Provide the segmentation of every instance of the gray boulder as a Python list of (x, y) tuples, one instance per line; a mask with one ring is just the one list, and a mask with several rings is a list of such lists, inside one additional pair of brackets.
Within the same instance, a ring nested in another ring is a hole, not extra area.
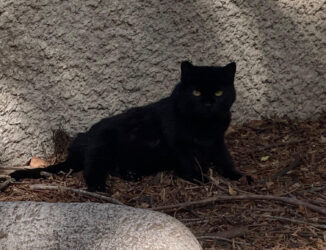
[(0, 202), (0, 243), (1, 249), (107, 249), (171, 249), (175, 250), (182, 249), (188, 250), (202, 249), (200, 245), (192, 233), (179, 221), (165, 214), (148, 210), (132, 208), (130, 207), (111, 204), (91, 203), (50, 203), (28, 202)]

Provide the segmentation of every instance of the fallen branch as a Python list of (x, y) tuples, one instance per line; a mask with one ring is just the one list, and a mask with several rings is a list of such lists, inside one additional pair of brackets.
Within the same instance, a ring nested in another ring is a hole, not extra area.
[(120, 205), (124, 205), (124, 204), (117, 200), (113, 198), (101, 195), (83, 190), (67, 187), (51, 185), (35, 184), (36, 185), (31, 185), (30, 188), (32, 190), (58, 190), (69, 191), (80, 194), (80, 195), (93, 197), (99, 199), (104, 200), (111, 203)]
[(248, 243), (238, 242), (233, 240), (218, 236), (214, 235), (198, 235), (200, 236), (196, 236), (197, 240), (218, 240), (227, 242), (233, 244), (244, 245), (248, 245), (246, 246), (250, 245)]
[(182, 220), (179, 220), (184, 224), (189, 227), (190, 226), (199, 224), (208, 223), (211, 221), (209, 219), (201, 218), (201, 220), (187, 221), (186, 222)]
[(326, 225), (313, 223), (300, 220), (292, 218), (281, 217), (279, 216), (262, 215), (261, 215), (262, 217), (269, 218), (275, 220), (286, 221), (298, 224), (303, 224), (307, 225), (312, 226), (319, 229), (326, 229)]
[(314, 192), (319, 191), (321, 191), (326, 190), (326, 184), (325, 186), (311, 187), (306, 187), (302, 190), (299, 191), (300, 193), (308, 191), (316, 191)]
[(217, 236), (211, 235), (199, 235), (201, 236), (197, 236), (195, 237), (199, 240), (219, 240), (228, 242), (232, 244), (233, 242), (234, 241), (226, 238), (225, 238)]
[(323, 233), (319, 232), (315, 232), (315, 233), (304, 231), (306, 232), (297, 232), (298, 235), (302, 237), (311, 238), (319, 238), (323, 240)]
[(310, 209), (323, 215), (326, 215), (326, 208), (320, 207), (304, 201), (299, 200), (295, 198), (284, 197), (268, 195), (263, 195), (247, 194), (249, 195), (229, 196), (216, 196), (211, 198), (195, 201), (186, 202), (182, 203), (164, 206), (162, 206), (151, 208), (154, 210), (161, 210), (174, 209), (183, 208), (196, 205), (205, 205), (211, 203), (213, 203), (219, 201), (225, 201), (248, 200), (269, 200), (281, 202), (297, 206), (302, 206)]
[(291, 170), (292, 170), (298, 167), (302, 164), (302, 158), (298, 155), (294, 158), (296, 159), (292, 162), (286, 167), (282, 169), (278, 172), (274, 174), (271, 178), (271, 179), (275, 179), (284, 175)]

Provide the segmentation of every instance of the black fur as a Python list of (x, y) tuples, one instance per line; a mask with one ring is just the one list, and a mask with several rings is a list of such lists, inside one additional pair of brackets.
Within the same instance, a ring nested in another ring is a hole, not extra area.
[[(224, 142), (224, 134), (231, 120), (230, 109), (236, 97), (234, 85), (234, 78), (237, 64), (231, 63), (223, 67), (194, 66), (189, 62), (182, 62), (181, 67), (181, 82), (177, 84), (170, 96), (147, 106), (132, 108), (121, 114), (104, 119), (93, 126), (85, 133), (80, 133), (72, 143), (69, 149), (68, 159), (64, 162), (44, 169), (20, 170), (10, 174), (15, 179), (40, 177), (40, 171), (56, 172), (71, 169), (75, 171), (84, 170), (84, 177), (89, 190), (104, 190), (107, 174), (120, 177), (129, 180), (136, 180), (144, 176), (153, 174), (163, 170), (174, 170), (178, 176), (191, 181), (197, 180), (206, 181), (202, 174), (206, 172), (211, 165), (223, 176), (236, 181), (243, 175), (236, 170)], [(214, 94), (220, 90), (224, 93), (219, 92), (220, 96)], [(252, 178), (248, 177), (249, 183)]]

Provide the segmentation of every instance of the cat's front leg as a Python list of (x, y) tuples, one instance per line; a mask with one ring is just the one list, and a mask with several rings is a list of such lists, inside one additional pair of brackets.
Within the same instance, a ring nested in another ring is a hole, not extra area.
[[(210, 157), (211, 160), (215, 169), (216, 169), (218, 173), (224, 177), (228, 178), (232, 180), (239, 180), (244, 174), (237, 170), (234, 165), (231, 156), (224, 143), (224, 142), (217, 145), (215, 146), (212, 151)], [(247, 175), (246, 177), (248, 184), (251, 184), (253, 181), (252, 177)]]
[(190, 152), (185, 151), (179, 152), (177, 157), (178, 161), (178, 165), (176, 170), (176, 174), (180, 177), (191, 182), (207, 182), (208, 180), (204, 175), (202, 167), (200, 163), (194, 154)]
[(87, 149), (87, 151), (85, 159), (84, 178), (88, 188), (88, 191), (105, 191), (106, 187), (106, 179), (108, 172), (108, 166), (113, 165), (112, 158), (108, 149), (104, 146), (94, 146), (96, 147), (91, 147)]

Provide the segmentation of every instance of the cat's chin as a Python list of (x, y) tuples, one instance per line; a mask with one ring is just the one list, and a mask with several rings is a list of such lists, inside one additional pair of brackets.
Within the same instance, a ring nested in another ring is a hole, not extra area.
[(214, 121), (218, 119), (225, 118), (225, 114), (221, 113), (213, 112), (206, 112), (204, 113), (197, 114), (194, 116), (198, 119), (202, 120), (211, 121), (211, 120)]

